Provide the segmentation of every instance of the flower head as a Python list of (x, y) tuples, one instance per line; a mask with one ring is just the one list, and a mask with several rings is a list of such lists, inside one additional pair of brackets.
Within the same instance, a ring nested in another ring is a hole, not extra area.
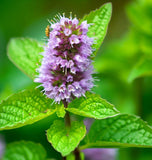
[(93, 43), (93, 38), (88, 37), (87, 34), (89, 25), (86, 20), (80, 24), (77, 18), (71, 19), (73, 18), (67, 18), (61, 15), (59, 20), (55, 23), (51, 24), (49, 36), (47, 44), (44, 51), (43, 56), (42, 62), (40, 68), (38, 69), (39, 75), (34, 81), (41, 83), (44, 88), (45, 93), (48, 97), (53, 99), (57, 102), (60, 102), (62, 100), (66, 100), (68, 103), (72, 99), (76, 97), (84, 96), (86, 91), (89, 91), (93, 87), (93, 83), (92, 72), (93, 74), (92, 60), (89, 58), (92, 53), (92, 49), (91, 47)]

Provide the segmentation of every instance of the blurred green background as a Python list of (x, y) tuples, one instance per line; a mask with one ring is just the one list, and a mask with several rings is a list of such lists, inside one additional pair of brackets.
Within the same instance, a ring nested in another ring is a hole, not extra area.
[[(0, 0), (0, 78), (0, 101), (6, 98), (10, 95), (23, 89), (33, 87), (35, 84), (25, 75), (10, 62), (6, 54), (7, 52), (7, 44), (12, 37), (27, 37), (34, 38), (41, 41), (44, 41), (45, 35), (45, 29), (48, 24), (48, 19), (52, 19), (56, 14), (65, 12), (68, 17), (70, 11), (79, 18), (107, 2), (112, 2), (113, 8), (112, 17), (106, 37), (99, 51), (94, 63), (97, 73), (95, 76), (100, 81), (96, 81), (97, 88), (96, 86), (93, 91), (99, 94), (113, 104), (123, 113), (129, 113), (139, 115), (150, 124), (152, 124), (152, 76), (151, 78), (152, 70), (152, 63), (149, 59), (152, 55), (152, 4), (151, 0), (113, 0), (109, 1), (103, 0), (77, 0), (73, 1), (67, 0), (21, 0), (23, 1), (15, 0)], [(28, 126), (17, 129), (0, 132), (4, 137), (7, 143), (18, 140), (32, 140), (43, 144), (48, 150), (48, 155), (52, 157), (60, 159), (60, 155), (55, 152), (48, 143), (45, 136), (45, 131), (52, 123), (52, 117), (48, 117), (48, 118), (30, 126)], [(132, 149), (120, 149), (117, 158), (119, 160), (152, 160), (152, 149)]]

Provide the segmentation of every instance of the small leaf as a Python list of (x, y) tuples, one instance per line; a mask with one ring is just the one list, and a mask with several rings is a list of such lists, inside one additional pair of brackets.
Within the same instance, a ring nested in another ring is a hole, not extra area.
[(62, 156), (66, 156), (77, 147), (79, 143), (83, 138), (85, 136), (86, 130), (85, 125), (81, 122), (74, 121), (71, 123), (71, 127), (65, 126), (64, 121), (60, 120), (55, 120), (57, 121), (54, 121), (53, 125), (51, 125), (50, 129), (47, 130), (47, 136), (48, 140), (56, 150), (62, 154)]
[(57, 116), (63, 118), (64, 117), (66, 112), (65, 111), (64, 105), (57, 105), (56, 110)]
[(116, 148), (117, 147), (152, 147), (152, 128), (145, 122), (138, 117), (133, 115), (122, 114), (120, 115), (102, 120), (95, 120), (91, 127), (89, 132), (85, 139), (84, 140), (84, 145), (80, 147), (80, 149), (91, 148), (104, 147), (102, 148), (108, 147), (106, 148), (112, 147)]
[(29, 90), (26, 90), (19, 93), (15, 94), (11, 96), (0, 104), (0, 130), (12, 129), (20, 127), (26, 125), (31, 124), (44, 118), (48, 116), (53, 114), (56, 110), (54, 105), (52, 105), (53, 100), (51, 99), (46, 98), (46, 96), (37, 89), (33, 89)]
[(93, 46), (96, 50), (94, 53), (95, 56), (96, 54), (96, 53), (101, 45), (103, 41), (107, 31), (109, 20), (110, 22), (112, 10), (112, 6), (111, 3), (108, 3), (104, 5), (100, 8), (96, 10), (91, 12), (87, 15), (85, 15), (81, 21), (81, 22), (87, 20), (87, 22), (93, 24), (89, 27), (88, 36), (90, 37), (94, 37), (96, 42)]
[(22, 141), (18, 142), (14, 142), (10, 144), (6, 147), (6, 150), (4, 155), (3, 160), (46, 160), (46, 152), (42, 145), (32, 142), (28, 141), (27, 142), (25, 141)]
[(69, 104), (67, 109), (68, 111), (78, 115), (87, 117), (91, 118), (100, 119), (117, 115), (119, 113), (113, 105), (109, 103), (105, 100), (103, 99), (98, 95), (87, 92), (86, 95), (86, 97), (83, 97), (77, 98), (70, 103)]
[(40, 60), (42, 59), (42, 55), (39, 54), (43, 51), (43, 49), (42, 44), (36, 41), (36, 40), (25, 38), (14, 38), (13, 40), (12, 38), (8, 45), (8, 51), (7, 49), (8, 55), (8, 56), (13, 63), (21, 70), (31, 78), (34, 79), (37, 74), (36, 70), (40, 64)]
[(129, 76), (128, 81), (131, 82), (137, 78), (142, 77), (148, 76), (152, 76), (152, 58), (148, 57), (142, 57), (142, 59), (140, 59), (140, 60), (135, 66), (132, 70)]

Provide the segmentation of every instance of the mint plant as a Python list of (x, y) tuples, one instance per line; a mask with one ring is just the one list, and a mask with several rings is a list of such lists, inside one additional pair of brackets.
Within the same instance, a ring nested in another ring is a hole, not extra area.
[[(7, 99), (1, 102), (0, 107), (0, 130), (5, 130), (12, 129), (29, 125), (56, 113), (58, 117), (46, 132), (47, 139), (56, 151), (61, 153), (63, 159), (70, 160), (83, 160), (85, 156), (82, 154), (81, 150), (88, 148), (107, 148), (112, 147), (116, 148), (123, 147), (152, 147), (152, 128), (145, 122), (135, 115), (121, 114), (114, 106), (98, 95), (93, 93), (90, 91), (93, 86), (94, 81), (93, 76), (92, 60), (95, 56), (104, 39), (111, 16), (112, 8), (111, 3), (107, 3), (100, 8), (84, 16), (79, 22), (76, 18), (72, 19), (72, 17), (68, 18), (64, 16), (60, 16), (58, 22), (51, 22), (50, 30), (47, 44), (44, 44), (35, 40), (26, 38), (13, 38), (8, 45), (8, 55), (10, 59), (15, 65), (36, 82), (40, 82), (40, 87), (35, 89), (24, 90), (11, 96)], [(46, 160), (47, 156), (44, 148), (40, 145), (33, 142), (28, 142), (23, 141), (19, 142), (15, 142), (9, 145), (4, 156), (3, 160), (20, 160), (21, 158), (28, 160)], [(83, 122), (84, 117), (93, 118), (94, 120), (88, 133), (86, 131), (86, 127)]]

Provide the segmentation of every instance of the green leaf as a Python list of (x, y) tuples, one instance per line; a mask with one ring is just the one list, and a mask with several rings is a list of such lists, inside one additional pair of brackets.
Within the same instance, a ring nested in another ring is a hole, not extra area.
[(142, 59), (140, 59), (140, 60), (135, 66), (132, 70), (128, 78), (128, 81), (131, 82), (137, 78), (142, 77), (148, 76), (152, 76), (152, 57), (142, 57)]
[(67, 109), (68, 111), (78, 115), (87, 117), (91, 118), (100, 119), (117, 115), (119, 113), (113, 105), (109, 103), (104, 99), (103, 99), (98, 95), (87, 92), (86, 95), (86, 97), (83, 97), (77, 98), (70, 103), (69, 104)]
[(3, 160), (46, 160), (46, 152), (42, 145), (32, 142), (28, 141), (27, 142), (25, 141), (21, 141), (19, 142), (14, 142), (10, 144), (6, 147), (6, 149)]
[(79, 143), (83, 138), (85, 136), (86, 130), (85, 125), (81, 122), (74, 121), (71, 123), (71, 127), (67, 126), (65, 126), (64, 121), (60, 120), (56, 120), (47, 131), (47, 136), (48, 140), (56, 150), (62, 154), (62, 156), (66, 156), (77, 147)]
[(7, 51), (9, 59), (21, 70), (31, 78), (34, 79), (37, 74), (36, 70), (40, 64), (40, 60), (42, 59), (42, 55), (39, 54), (44, 51), (41, 43), (37, 42), (36, 40), (25, 38), (13, 38), (15, 39), (11, 39), (8, 45), (8, 47)]
[(54, 105), (52, 105), (53, 100), (48, 98), (46, 98), (46, 96), (37, 89), (33, 89), (29, 90), (26, 90), (19, 93), (15, 94), (11, 96), (0, 104), (0, 130), (12, 129), (20, 127), (26, 125), (31, 124), (44, 118), (48, 116), (53, 114), (56, 110)]
[(64, 117), (66, 112), (65, 111), (64, 105), (57, 105), (56, 110), (57, 116), (63, 118)]
[(96, 44), (93, 45), (93, 48), (97, 49), (96, 50), (94, 53), (95, 56), (97, 52), (103, 41), (107, 31), (109, 20), (110, 22), (112, 11), (112, 7), (111, 3), (106, 3), (108, 4), (105, 4), (98, 9), (89, 13), (88, 15), (85, 15), (81, 21), (81, 22), (87, 20), (87, 22), (93, 24), (89, 27), (88, 36), (90, 37), (94, 37), (96, 41)]
[(111, 118), (109, 118), (102, 120), (95, 120), (91, 127), (89, 132), (85, 139), (84, 140), (84, 144), (79, 148), (82, 149), (89, 148), (104, 147), (102, 148), (109, 147), (136, 147), (152, 147), (152, 128), (145, 122), (138, 117), (133, 115), (122, 114)]

